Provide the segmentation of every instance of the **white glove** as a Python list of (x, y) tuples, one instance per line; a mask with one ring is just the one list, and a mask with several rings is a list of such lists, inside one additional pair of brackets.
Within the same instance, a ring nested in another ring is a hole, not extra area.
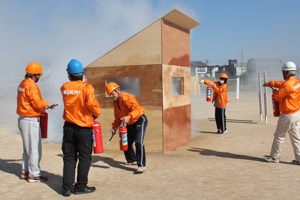
[(204, 80), (200, 80), (200, 83), (204, 84)]

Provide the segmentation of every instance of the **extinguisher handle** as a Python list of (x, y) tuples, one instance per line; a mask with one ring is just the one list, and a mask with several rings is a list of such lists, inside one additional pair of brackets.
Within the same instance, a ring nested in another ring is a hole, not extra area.
[(107, 144), (109, 144), (113, 137), (115, 135), (117, 131), (120, 127), (124, 127), (124, 121), (122, 121), (122, 123), (117, 127), (109, 140)]

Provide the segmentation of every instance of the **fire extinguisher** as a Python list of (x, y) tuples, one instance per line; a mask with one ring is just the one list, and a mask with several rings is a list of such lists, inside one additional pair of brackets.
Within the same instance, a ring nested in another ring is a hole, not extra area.
[(100, 123), (95, 120), (92, 130), (93, 134), (93, 141), (94, 153), (102, 153), (104, 152), (103, 147), (102, 135), (101, 131), (101, 127)]
[(274, 99), (274, 90), (277, 90), (273, 88), (274, 87), (269, 86), (272, 90), (272, 97), (273, 111), (273, 116), (275, 117), (279, 117), (280, 116), (279, 103), (279, 102)]
[[(45, 111), (43, 111), (40, 117), (40, 124), (41, 134), (41, 138), (47, 138), (48, 121), (48, 113)], [(52, 108), (54, 106), (58, 106), (61, 104), (56, 104), (50, 107), (46, 107), (46, 109)]]
[(48, 120), (48, 113), (45, 111), (43, 111), (40, 117), (40, 122), (41, 134), (41, 138), (47, 138), (47, 134)]
[(206, 97), (206, 101), (209, 101), (207, 102), (211, 101), (211, 93), (212, 87), (211, 86), (207, 86)]
[(273, 113), (274, 117), (279, 117), (280, 115), (279, 106), (279, 102), (274, 99), (274, 95), (272, 93), (272, 97), (273, 109)]
[(120, 146), (120, 150), (123, 151), (127, 151), (128, 149), (128, 144), (127, 133), (127, 129), (125, 125), (124, 127), (120, 127), (119, 130), (119, 134)]

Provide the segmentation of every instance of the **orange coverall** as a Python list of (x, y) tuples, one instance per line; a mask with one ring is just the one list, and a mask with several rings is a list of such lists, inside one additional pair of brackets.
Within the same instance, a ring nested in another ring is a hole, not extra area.
[(93, 116), (98, 117), (101, 113), (101, 109), (97, 101), (94, 96), (94, 90), (93, 86), (88, 83), (81, 81), (69, 81), (71, 82), (64, 83), (61, 88), (61, 93), (63, 97), (64, 105), (64, 110), (63, 119), (68, 122), (76, 124), (82, 127), (92, 127), (94, 124), (94, 118)]

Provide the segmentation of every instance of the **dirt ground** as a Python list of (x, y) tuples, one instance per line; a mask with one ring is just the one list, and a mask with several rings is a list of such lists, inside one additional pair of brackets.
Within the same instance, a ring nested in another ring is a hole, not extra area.
[[(89, 175), (89, 186), (96, 186), (96, 191), (90, 194), (78, 195), (72, 194), (68, 199), (103, 199), (107, 200), (122, 199), (126, 200), (139, 199), (147, 200), (152, 199), (250, 199), (299, 199), (299, 192), (300, 166), (289, 164), (294, 158), (291, 143), (287, 137), (283, 146), (280, 163), (268, 163), (263, 160), (264, 155), (269, 154), (274, 132), (278, 118), (272, 117), (272, 108), (270, 98), (268, 109), (268, 123), (260, 122), (258, 98), (256, 93), (249, 93), (241, 94), (238, 103), (235, 98), (235, 94), (231, 92), (226, 112), (228, 132), (224, 135), (217, 135), (214, 117), (214, 108), (211, 103), (205, 102), (205, 97), (193, 97), (192, 102), (192, 140), (183, 146), (164, 154), (147, 152), (146, 145), (147, 171), (141, 174), (136, 173), (136, 167), (123, 165), (125, 160), (122, 151), (105, 151), (105, 153), (92, 155), (92, 162)], [(19, 133), (12, 134), (9, 117), (2, 117), (9, 115), (14, 116), (15, 110), (11, 111), (8, 106), (4, 106), (3, 99), (1, 104), (0, 153), (0, 193), (1, 199), (58, 199), (65, 198), (61, 195), (62, 183), (62, 172), (63, 164), (62, 159), (61, 144), (43, 143), (43, 155), (41, 163), (42, 175), (48, 177), (50, 181), (43, 183), (29, 183), (19, 178), (21, 167), (22, 141)], [(145, 139), (147, 141), (147, 131)]]

